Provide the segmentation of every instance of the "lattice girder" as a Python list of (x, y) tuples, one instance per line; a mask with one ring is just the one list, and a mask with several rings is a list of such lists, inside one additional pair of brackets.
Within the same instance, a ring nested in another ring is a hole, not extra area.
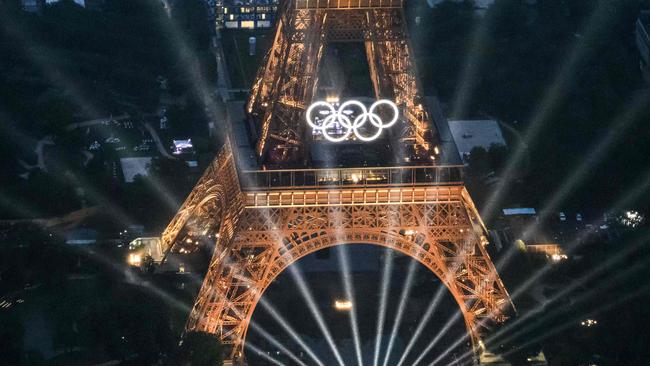
[(304, 152), (304, 111), (312, 101), (318, 87), (318, 73), (324, 45), (329, 42), (364, 42), (376, 97), (380, 99), (392, 99), (399, 105), (406, 123), (400, 134), (402, 143), (413, 147), (418, 156), (429, 158), (438, 140), (429, 115), (423, 105), (422, 89), (418, 80), (401, 3), (396, 2), (388, 6), (378, 4), (355, 7), (334, 8), (330, 7), (294, 7), (293, 1), (284, 1), (276, 28), (274, 42), (257, 74), (247, 105), (247, 111), (258, 131), (257, 154), (263, 161), (270, 146), (275, 146)]
[[(163, 234), (162, 239), (164, 253), (214, 241), (214, 251), (207, 274), (186, 325), (186, 330), (199, 330), (216, 334), (227, 349), (227, 360), (242, 358), (248, 326), (258, 301), (275, 278), (294, 262), (321, 249), (348, 244), (370, 244), (391, 248), (414, 258), (441, 279), (457, 302), (462, 313), (470, 336), (475, 345), (492, 323), (504, 321), (512, 303), (486, 251), (486, 230), (470, 197), (460, 180), (428, 181), (417, 180), (417, 171), (401, 171), (404, 167), (385, 168), (390, 172), (386, 181), (351, 185), (325, 186), (288, 186), (264, 189), (241, 185), (230, 142), (225, 146), (201, 178)], [(256, 130), (258, 162), (265, 163), (270, 149), (279, 167), (297, 157), (307, 161), (308, 137), (304, 127), (304, 111), (316, 94), (319, 68), (324, 48), (328, 42), (364, 42), (375, 96), (394, 100), (399, 105), (404, 124), (393, 140), (405, 144), (394, 148), (412, 147), (416, 158), (429, 159), (437, 149), (438, 137), (424, 105), (403, 13), (403, 0), (285, 0), (279, 10), (274, 42), (257, 74), (246, 108)], [(397, 169), (405, 179), (390, 180)], [(423, 166), (435, 170), (435, 177), (445, 177), (444, 171)], [(250, 175), (240, 172), (245, 183)]]
[(464, 204), (465, 197), (460, 193), (452, 200), (446, 199), (439, 202), (386, 204), (382, 205), (350, 205), (266, 207), (248, 206), (241, 211), (235, 233), (229, 242), (223, 241), (219, 243), (206, 278), (188, 322), (187, 330), (208, 331), (219, 335), (223, 343), (229, 345), (229, 356), (235, 358), (241, 355), (249, 322), (258, 301), (266, 289), (280, 273), (295, 261), (309, 254), (328, 247), (347, 244), (374, 244), (394, 249), (417, 259), (444, 282), (460, 306), (473, 341), (477, 341), (482, 335), (485, 327), (504, 315), (504, 309), (509, 303), (508, 296), (483, 246), (484, 232), (475, 228), (469, 212), (474, 206)]
[(234, 233), (235, 222), (243, 205), (241, 192), (235, 164), (230, 143), (226, 142), (218, 155), (206, 170), (175, 216), (162, 234), (162, 250), (165, 254), (171, 251), (176, 251), (180, 243), (185, 243), (180, 234), (189, 234), (207, 236), (206, 231), (213, 230), (209, 234), (222, 238), (231, 237)]

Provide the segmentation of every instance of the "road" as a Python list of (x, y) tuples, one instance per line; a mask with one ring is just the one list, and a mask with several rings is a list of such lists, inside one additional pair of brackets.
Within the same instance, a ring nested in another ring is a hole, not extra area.
[(143, 125), (147, 130), (156, 144), (159, 151), (161, 155), (162, 155), (169, 159), (176, 159), (176, 158), (169, 154), (166, 150), (156, 130), (147, 122), (146, 121)]
[(69, 130), (73, 130), (77, 128), (91, 126), (101, 124), (107, 121), (117, 121), (128, 118), (129, 116), (128, 114), (124, 114), (116, 117), (103, 118), (92, 120), (85, 121), (77, 123), (73, 123), (66, 126), (66, 130), (71, 131)]
[(231, 97), (230, 90), (232, 89), (231, 85), (231, 81), (227, 70), (227, 66), (225, 61), (225, 57), (221, 41), (221, 33), (217, 28), (216, 34), (212, 39), (213, 50), (217, 64), (218, 81), (217, 82), (217, 92), (220, 96), (223, 102), (231, 101)]

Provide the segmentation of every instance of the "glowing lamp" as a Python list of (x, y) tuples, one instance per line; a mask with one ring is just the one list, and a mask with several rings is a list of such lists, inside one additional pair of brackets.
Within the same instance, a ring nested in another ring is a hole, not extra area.
[(142, 261), (141, 255), (132, 253), (132, 254), (129, 255), (128, 259), (128, 263), (132, 266), (140, 266)]
[(351, 301), (347, 300), (336, 300), (334, 305), (336, 310), (343, 311), (347, 311), (351, 310), (353, 305)]

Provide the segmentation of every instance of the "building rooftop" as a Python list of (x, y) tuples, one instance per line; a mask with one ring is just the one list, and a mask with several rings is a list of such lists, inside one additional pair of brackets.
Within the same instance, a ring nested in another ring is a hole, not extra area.
[(533, 208), (507, 208), (502, 210), (503, 214), (507, 216), (518, 215), (535, 215), (537, 211)]
[(129, 158), (121, 158), (120, 161), (121, 166), (125, 182), (129, 183), (133, 182), (136, 175), (147, 176), (148, 172), (148, 168), (151, 164), (152, 158), (150, 157), (133, 157)]
[(497, 121), (493, 120), (451, 120), (447, 122), (461, 158), (466, 158), (474, 147), (481, 147), (487, 150), (492, 145), (506, 145), (501, 129)]

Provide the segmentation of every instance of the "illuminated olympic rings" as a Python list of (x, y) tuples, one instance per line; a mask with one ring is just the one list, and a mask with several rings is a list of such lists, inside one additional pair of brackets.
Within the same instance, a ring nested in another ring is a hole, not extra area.
[[(330, 103), (323, 101), (318, 101), (312, 104), (306, 111), (306, 121), (315, 131), (319, 130), (327, 140), (334, 142), (340, 142), (346, 140), (353, 132), (355, 137), (362, 141), (372, 141), (378, 138), (384, 129), (393, 126), (399, 118), (399, 111), (397, 105), (392, 101), (383, 99), (375, 102), (367, 109), (365, 105), (359, 101), (355, 100), (350, 100), (343, 103), (337, 109)], [(385, 123), (376, 112), (376, 108), (383, 105), (388, 106), (392, 111), (393, 115), (389, 122)], [(367, 136), (360, 133), (359, 129), (365, 126), (366, 122), (370, 122), (377, 130), (373, 135)], [(337, 137), (332, 135), (327, 131), (336, 127), (335, 122), (346, 132)], [(321, 114), (326, 114), (326, 117), (320, 121), (314, 122), (313, 115), (318, 108)], [(350, 116), (345, 114), (352, 114), (350, 107), (354, 107), (361, 111), (356, 118), (352, 121)]]

